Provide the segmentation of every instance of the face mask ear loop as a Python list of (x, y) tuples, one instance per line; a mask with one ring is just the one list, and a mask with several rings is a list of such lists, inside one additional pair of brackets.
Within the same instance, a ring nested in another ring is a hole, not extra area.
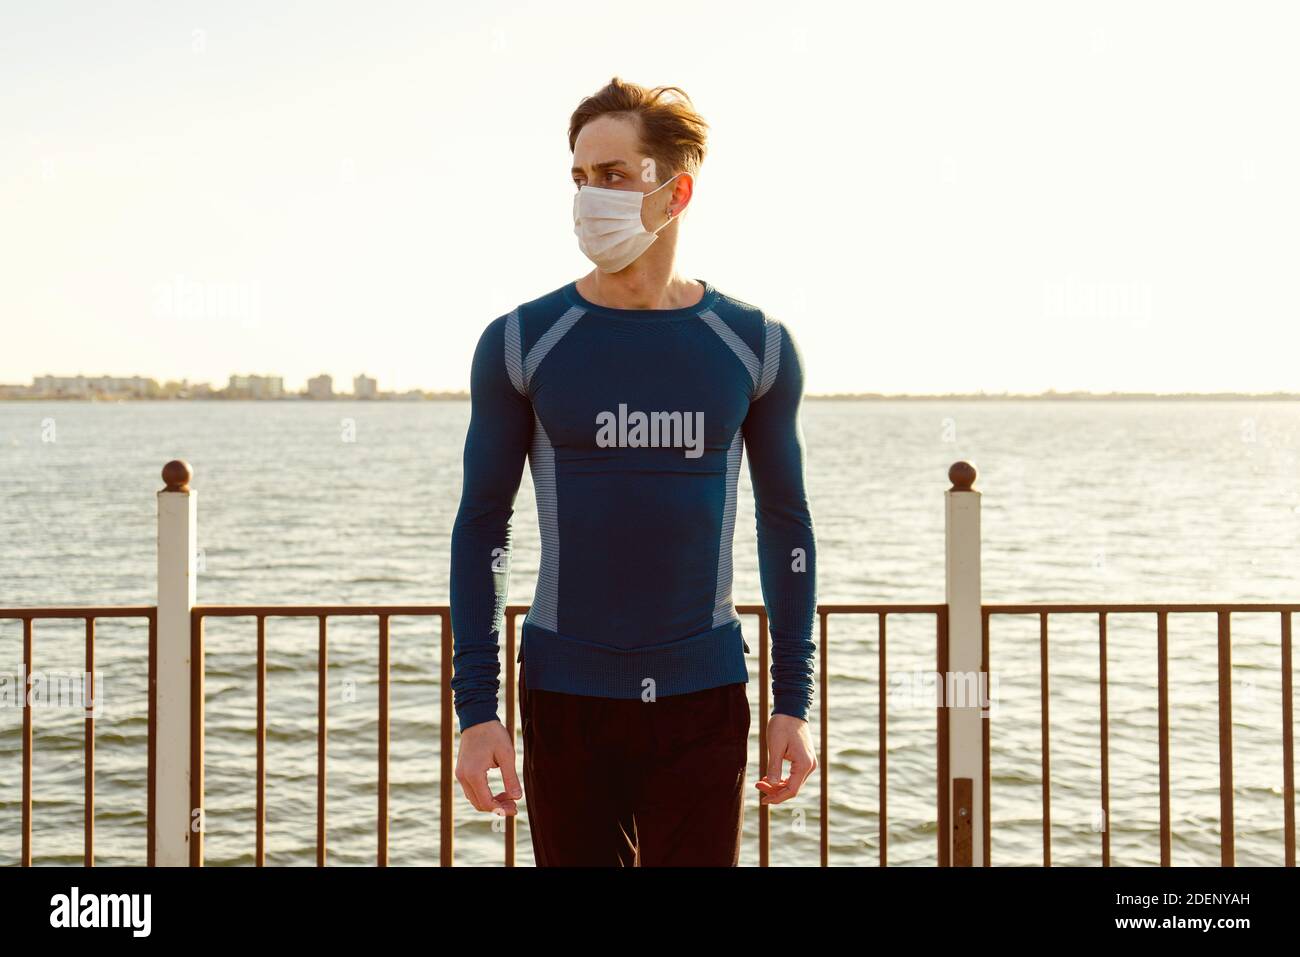
[[(656, 235), (661, 230), (671, 223), (675, 217), (670, 213), (667, 220), (652, 232)], [(670, 180), (654, 190), (648, 192), (642, 195), (648, 196), (667, 186), (682, 173), (674, 175)]]

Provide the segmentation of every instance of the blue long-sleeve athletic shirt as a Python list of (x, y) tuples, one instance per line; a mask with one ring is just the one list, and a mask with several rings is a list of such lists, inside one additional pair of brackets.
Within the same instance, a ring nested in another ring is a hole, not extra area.
[(527, 687), (595, 696), (648, 699), (747, 681), (746, 644), (732, 595), (732, 551), (738, 472), (745, 449), (755, 496), (760, 582), (772, 637), (773, 711), (806, 719), (811, 703), (816, 598), (814, 529), (805, 492), (803, 443), (798, 415), (803, 392), (801, 352), (783, 323), (699, 280), (706, 290), (698, 304), (678, 309), (619, 309), (592, 304), (570, 283), (491, 321), (476, 346), (471, 373), (471, 419), (465, 444), (462, 498), (452, 532), (450, 578), (455, 705), (461, 729), (498, 718), (499, 635), (506, 605), (513, 507), (526, 458), (535, 488), (542, 554), (534, 598), (522, 627), (519, 654)]

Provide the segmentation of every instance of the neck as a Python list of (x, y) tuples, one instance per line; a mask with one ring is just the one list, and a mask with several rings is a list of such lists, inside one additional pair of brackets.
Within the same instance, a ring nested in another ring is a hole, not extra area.
[(588, 300), (598, 305), (626, 309), (673, 309), (686, 307), (699, 301), (703, 295), (703, 287), (699, 282), (683, 277), (676, 271), (672, 259), (658, 260), (648, 258), (653, 249), (618, 273), (605, 273), (596, 269), (577, 281), (578, 291)]

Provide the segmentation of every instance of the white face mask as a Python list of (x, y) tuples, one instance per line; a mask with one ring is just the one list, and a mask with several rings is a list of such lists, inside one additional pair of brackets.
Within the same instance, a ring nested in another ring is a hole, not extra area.
[(658, 232), (672, 221), (672, 215), (652, 232), (644, 228), (641, 216), (644, 198), (669, 185), (680, 173), (656, 189), (646, 192), (585, 186), (580, 187), (574, 199), (573, 213), (580, 249), (602, 271), (612, 273), (623, 269), (640, 256), (657, 238)]

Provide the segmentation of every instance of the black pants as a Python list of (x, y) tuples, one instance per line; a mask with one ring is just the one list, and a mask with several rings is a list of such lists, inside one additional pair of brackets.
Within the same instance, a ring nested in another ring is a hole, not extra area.
[(644, 702), (639, 699), (616, 699), (526, 689), (522, 669), (518, 684), (522, 724), (525, 801), (537, 866), (737, 866), (742, 833), (750, 712), (745, 682)]

